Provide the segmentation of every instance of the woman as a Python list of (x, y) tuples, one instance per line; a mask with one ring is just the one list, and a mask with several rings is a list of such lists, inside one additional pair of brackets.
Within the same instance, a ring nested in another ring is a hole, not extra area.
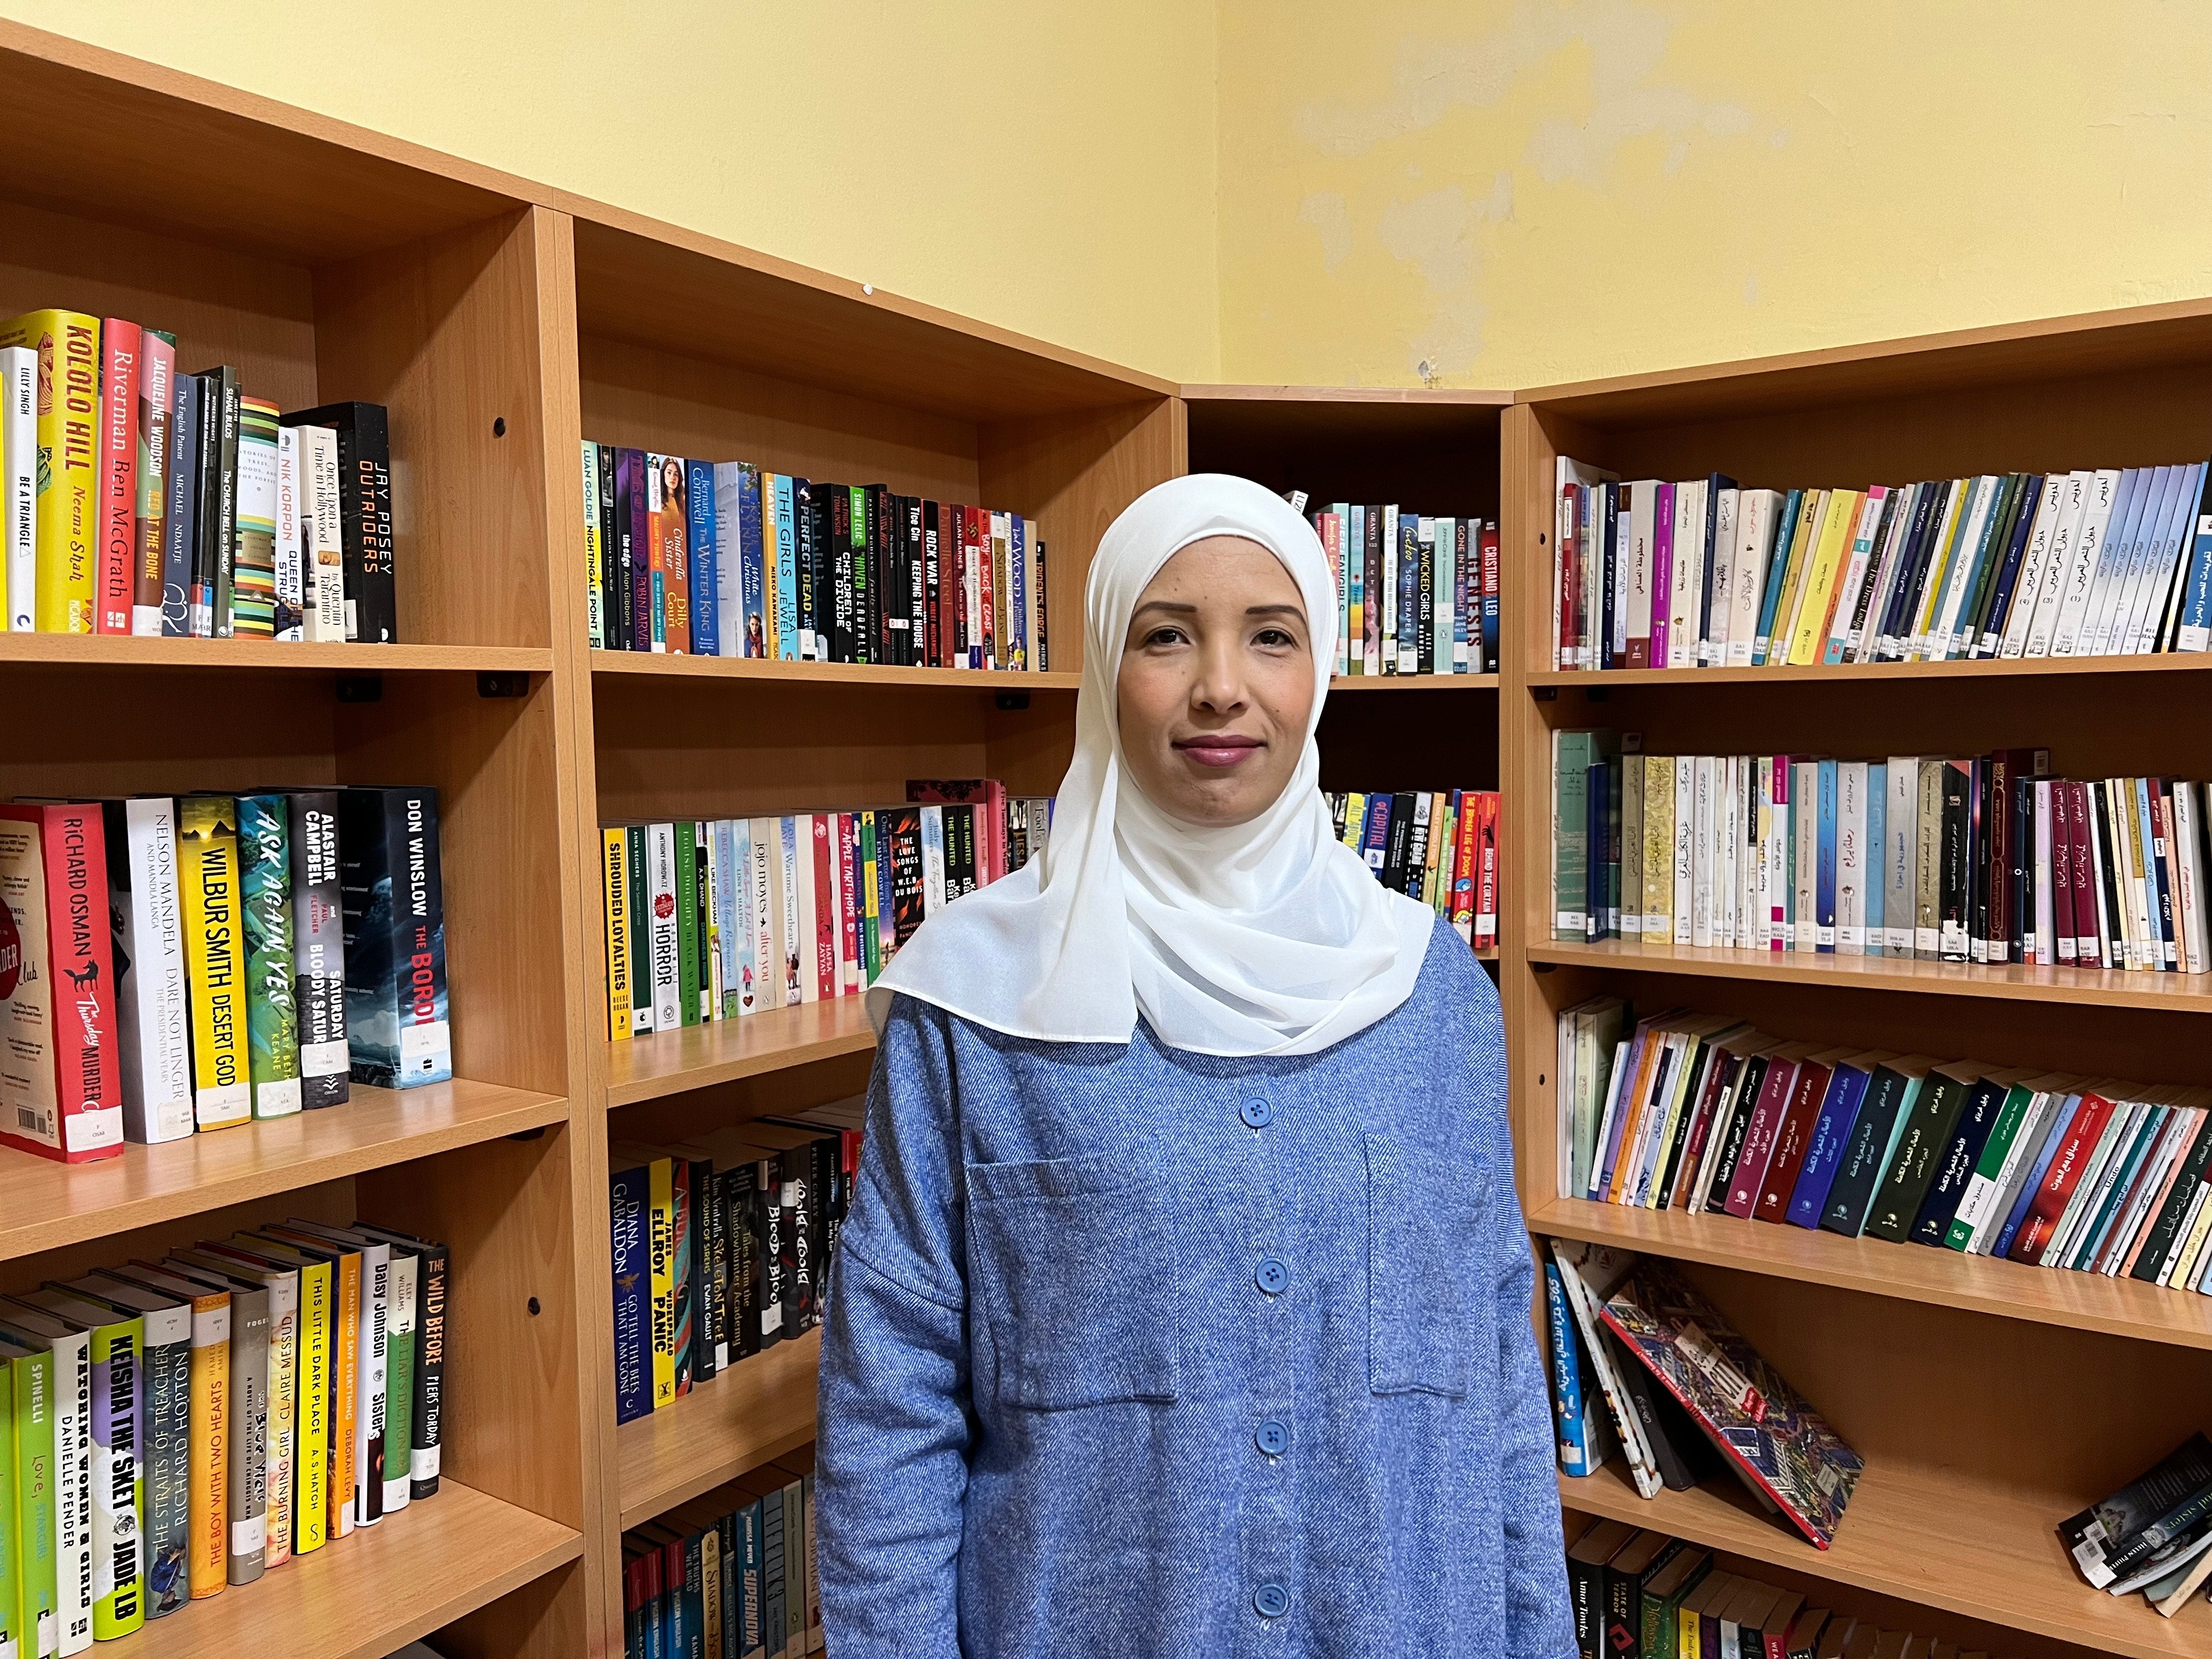
[(1076, 744), (1042, 858), (928, 922), (869, 995), (881, 1036), (860, 1173), (841, 1239), (822, 1359), (817, 1542), (828, 1650), (836, 1659), (1103, 1659), (1572, 1655), (1547, 1401), (1531, 1330), (1532, 1261), (1514, 1189), (1497, 995), (1455, 933), (1416, 901), (1387, 892), (1332, 832), (1313, 738), (1334, 658), (1334, 586), (1313, 532), (1283, 501), (1244, 479), (1198, 475), (1152, 489), (1109, 528), (1090, 573)]

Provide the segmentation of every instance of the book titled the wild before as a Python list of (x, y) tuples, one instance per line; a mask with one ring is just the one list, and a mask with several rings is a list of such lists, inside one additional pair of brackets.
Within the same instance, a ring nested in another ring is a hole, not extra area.
[(8, 631), (312, 641), (397, 641), (389, 428), (383, 406), (349, 402), (286, 414), (243, 388), (236, 368), (179, 373), (178, 336), (121, 319), (48, 308), (0, 322), (0, 535)]

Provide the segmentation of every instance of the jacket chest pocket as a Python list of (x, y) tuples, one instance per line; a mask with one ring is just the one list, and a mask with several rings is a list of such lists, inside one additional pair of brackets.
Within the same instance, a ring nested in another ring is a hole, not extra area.
[(1158, 1183), (1143, 1161), (1101, 1154), (1047, 1161), (969, 1165), (966, 1170), (971, 1275), (980, 1291), (996, 1375), (994, 1398), (1003, 1407), (1060, 1410), (1118, 1401), (1172, 1401), (1177, 1389), (1176, 1259), (1171, 1215)]
[(1427, 1393), (1457, 1399), (1468, 1395), (1471, 1361), (1481, 1353), (1491, 1315), (1490, 1267), (1482, 1256), (1483, 1226), (1488, 1198), (1489, 1172), (1422, 1149), (1413, 1152), (1389, 1136), (1364, 1137), (1368, 1182), (1368, 1255), (1370, 1388), (1377, 1394)]

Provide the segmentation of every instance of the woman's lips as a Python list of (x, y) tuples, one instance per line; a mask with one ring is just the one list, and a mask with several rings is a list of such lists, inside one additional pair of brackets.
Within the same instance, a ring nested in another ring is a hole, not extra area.
[(1265, 746), (1259, 739), (1232, 734), (1212, 734), (1176, 743), (1176, 750), (1204, 767), (1226, 769), (1238, 765), (1257, 754)]

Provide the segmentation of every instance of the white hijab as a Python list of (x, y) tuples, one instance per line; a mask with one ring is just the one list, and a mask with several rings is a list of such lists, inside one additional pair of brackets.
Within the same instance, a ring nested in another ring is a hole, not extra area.
[[(1248, 479), (1208, 473), (1158, 484), (1127, 507), (1107, 531), (1088, 574), (1085, 664), (1077, 705), (1075, 753), (1059, 792), (1044, 855), (929, 920), (868, 993), (868, 1009), (879, 1030), (897, 991), (996, 1030), (1042, 1042), (1127, 1043), (1139, 1011), (1168, 1047), (1212, 1055), (1304, 1054), (1328, 1048), (1388, 1015), (1412, 994), (1435, 922), (1430, 908), (1382, 887), (1359, 855), (1338, 840), (1318, 783), (1317, 726), (1335, 653), (1334, 581), (1314, 530), (1281, 498)], [(1169, 817), (1144, 795), (1125, 768), (1117, 720), (1117, 675), (1133, 612), (1145, 586), (1176, 551), (1206, 537), (1243, 537), (1270, 550), (1298, 583), (1308, 619), (1316, 690), (1297, 769), (1279, 799), (1254, 821), (1225, 828), (1196, 827)]]

